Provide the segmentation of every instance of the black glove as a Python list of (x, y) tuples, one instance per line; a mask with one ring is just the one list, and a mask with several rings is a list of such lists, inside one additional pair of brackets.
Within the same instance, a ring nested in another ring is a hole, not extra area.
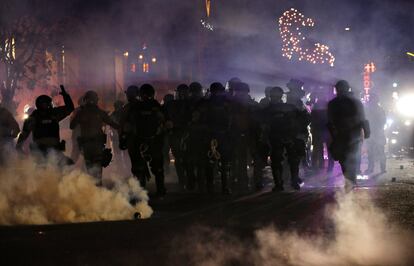
[(59, 94), (62, 95), (67, 95), (68, 94), (65, 89), (63, 85), (60, 85), (60, 88), (61, 90)]

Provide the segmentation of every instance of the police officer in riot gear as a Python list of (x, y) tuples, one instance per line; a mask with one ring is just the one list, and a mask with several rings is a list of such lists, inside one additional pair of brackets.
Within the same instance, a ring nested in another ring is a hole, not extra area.
[[(328, 147), (330, 142), (330, 138), (329, 133), (327, 126), (328, 120), (327, 114), (328, 98), (326, 94), (328, 92), (319, 93), (316, 97), (315, 102), (312, 108), (311, 115), (311, 123), (312, 143), (313, 147), (312, 154), (312, 166), (314, 170), (319, 170), (324, 168), (324, 162), (325, 164), (324, 155), (324, 143)], [(334, 166), (334, 162), (331, 156), (328, 151), (328, 172), (332, 171)]]
[(263, 177), (263, 169), (267, 166), (268, 162), (268, 158), (270, 154), (270, 146), (269, 141), (266, 135), (266, 131), (264, 126), (265, 120), (263, 114), (265, 109), (270, 105), (270, 93), (273, 87), (265, 87), (265, 97), (260, 100), (258, 107), (253, 114), (254, 120), (256, 125), (253, 131), (253, 147), (252, 151), (253, 153), (254, 167), (253, 171), (255, 185), (257, 190), (261, 190), (264, 186)]
[(135, 100), (136, 87), (129, 87), (127, 91), (128, 103), (124, 109), (123, 118), (121, 124), (121, 129), (127, 133), (127, 144), (132, 166), (132, 172), (139, 180), (142, 186), (146, 185), (147, 180), (151, 177), (151, 172), (155, 177), (157, 191), (157, 195), (164, 196), (166, 192), (164, 181), (163, 158), (163, 130), (164, 116), (161, 109), (161, 105), (154, 99), (155, 90), (150, 84), (145, 84), (140, 87), (139, 92), (140, 101)]
[(214, 179), (214, 166), (217, 165), (221, 174), (221, 180), (222, 192), (225, 194), (230, 194), (231, 192), (229, 185), (230, 165), (233, 146), (230, 131), (230, 125), (231, 121), (230, 114), (230, 103), (226, 95), (224, 86), (220, 83), (216, 82), (211, 84), (210, 89), (211, 96), (206, 102), (203, 110), (204, 114), (202, 115), (208, 131), (209, 147), (208, 155), (209, 161), (206, 174), (207, 182), (207, 189), (211, 192), (213, 191)]
[(309, 128), (311, 116), (307, 106), (305, 105), (303, 101), (305, 94), (303, 87), (304, 83), (300, 80), (295, 79), (291, 79), (287, 84), (288, 90), (286, 102), (295, 106), (300, 110), (300, 115), (296, 122), (298, 127), (298, 131), (296, 133), (295, 140), (296, 154), (300, 157), (300, 161), (302, 161), (305, 168), (306, 169), (310, 168), (308, 159), (310, 158), (310, 147), (311, 143), (310, 136), (310, 128)]
[(83, 98), (83, 105), (75, 114), (70, 123), (70, 128), (75, 129), (78, 125), (80, 128), (80, 135), (78, 138), (79, 147), (83, 154), (86, 166), (87, 172), (91, 175), (95, 177), (101, 182), (102, 174), (102, 167), (108, 166), (112, 158), (112, 155), (110, 149), (105, 149), (107, 137), (103, 130), (104, 125), (108, 125), (114, 128), (120, 128), (117, 123), (110, 119), (109, 115), (98, 107), (98, 103), (99, 99), (97, 93), (94, 91), (87, 91)]
[(266, 87), (264, 91), (265, 97), (260, 100), (259, 103), (259, 104), (261, 108), (265, 108), (269, 105), (270, 101), (270, 92), (272, 89), (272, 87)]
[[(134, 115), (134, 111), (137, 107), (139, 103), (138, 98), (139, 91), (139, 87), (134, 85), (130, 85), (125, 92), (127, 99), (127, 104), (123, 107), (120, 120), (119, 145), (120, 149), (124, 150), (128, 149), (128, 152), (136, 153), (131, 150), (135, 149), (135, 138), (137, 127), (135, 120), (132, 116)], [(134, 173), (133, 164), (131, 160), (132, 167), (131, 171)], [(130, 158), (132, 160), (131, 155)]]
[(181, 84), (177, 87), (175, 100), (167, 104), (164, 108), (166, 119), (172, 126), (171, 132), (169, 135), (169, 141), (171, 149), (175, 159), (175, 166), (180, 186), (183, 188), (193, 189), (193, 184), (188, 188), (188, 181), (187, 177), (188, 167), (187, 155), (188, 127), (191, 118), (191, 114), (189, 108), (189, 103), (188, 99), (189, 95), (189, 87), (185, 84)]
[(360, 100), (357, 99), (350, 94), (351, 89), (347, 81), (341, 80), (335, 85), (337, 96), (328, 103), (328, 127), (332, 138), (332, 142), (330, 148), (333, 158), (340, 163), (344, 175), (346, 179), (345, 186), (350, 188), (352, 186), (356, 184), (356, 179), (359, 169), (359, 160), (361, 152), (361, 146), (363, 138), (369, 138), (370, 132), (369, 124), (365, 118), (364, 108)]
[(379, 160), (381, 172), (382, 173), (386, 172), (386, 158), (384, 150), (384, 146), (386, 141), (384, 130), (384, 126), (386, 123), (386, 117), (384, 109), (380, 105), (378, 96), (375, 94), (371, 94), (369, 97), (369, 101), (367, 106), (366, 111), (367, 118), (370, 124), (370, 128), (371, 136), (367, 141), (368, 151), (368, 168), (365, 172), (365, 174), (372, 174), (374, 170), (375, 162)]
[(270, 104), (264, 111), (265, 121), (264, 128), (271, 147), (271, 164), (275, 185), (273, 191), (280, 191), (284, 190), (283, 183), (283, 165), (285, 150), (289, 164), (291, 177), (291, 186), (296, 190), (300, 190), (301, 184), (303, 183), (299, 176), (299, 166), (301, 157), (304, 151), (304, 147), (303, 142), (298, 141), (297, 137), (301, 129), (302, 110), (293, 104), (283, 103), (282, 98), (284, 93), (282, 89), (278, 87), (275, 87), (270, 90)]
[(189, 98), (194, 101), (194, 100), (198, 100), (202, 98), (203, 96), (203, 86), (198, 82), (192, 82), (189, 86)]
[(225, 86), (227, 98), (230, 101), (232, 101), (235, 94), (235, 90), (239, 83), (243, 82), (242, 81), (241, 79), (237, 77), (232, 77), (226, 84), (226, 88)]
[(52, 102), (52, 98), (46, 95), (42, 95), (37, 97), (35, 105), (36, 105), (36, 109), (24, 123), (22, 131), (19, 136), (16, 147), (20, 151), (22, 148), (23, 144), (32, 132), (33, 141), (32, 150), (38, 151), (45, 156), (51, 151), (55, 151), (58, 155), (61, 163), (73, 163), (73, 161), (68, 158), (64, 157), (63, 152), (62, 152), (65, 148), (65, 142), (60, 139), (60, 133), (59, 122), (70, 115), (74, 109), (74, 105), (70, 96), (65, 90), (62, 84), (60, 93), (63, 97), (65, 105), (58, 107), (53, 107)]
[(191, 115), (188, 127), (187, 154), (187, 160), (188, 164), (187, 175), (188, 181), (187, 185), (191, 188), (197, 184), (199, 192), (204, 192), (206, 188), (206, 172), (208, 160), (207, 153), (209, 149), (209, 137), (207, 133), (207, 125), (202, 116), (205, 114), (204, 109), (206, 100), (203, 96), (203, 89), (201, 84), (197, 82), (194, 82), (189, 85), (189, 112)]
[(137, 140), (137, 133), (139, 126), (138, 126), (136, 117), (139, 107), (140, 103), (138, 99), (139, 91), (139, 87), (132, 85), (127, 88), (125, 92), (128, 102), (123, 108), (120, 123), (119, 142), (119, 146), (121, 150), (128, 150), (128, 154), (130, 158), (131, 166), (131, 171), (134, 176), (138, 178), (142, 186), (145, 186), (147, 177), (142, 175), (142, 173), (144, 166), (142, 166), (142, 161)]
[(0, 106), (0, 165), (4, 163), (7, 153), (12, 146), (13, 148), (13, 141), (18, 135), (20, 131), (19, 126), (17, 122), (11, 113), (5, 108)]
[(250, 165), (253, 159), (253, 154), (255, 131), (257, 125), (253, 115), (258, 107), (258, 104), (253, 100), (251, 98), (249, 94), (250, 90), (248, 84), (241, 82), (234, 86), (234, 95), (231, 107), (231, 120), (232, 120), (230, 129), (233, 142), (234, 145), (232, 165), (232, 172), (233, 180), (236, 180), (241, 191), (250, 189), (250, 182), (247, 171), (247, 166)]

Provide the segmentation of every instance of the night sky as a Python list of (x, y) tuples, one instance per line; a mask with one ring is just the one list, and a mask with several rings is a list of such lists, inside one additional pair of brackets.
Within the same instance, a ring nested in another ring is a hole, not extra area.
[[(322, 79), (333, 79), (343, 77), (358, 82), (363, 64), (371, 60), (376, 62), (379, 69), (392, 74), (412, 71), (413, 65), (404, 54), (408, 51), (413, 51), (414, 19), (411, 12), (414, 7), (414, 2), (407, 0), (384, 0), (380, 1), (370, 0), (314, 0), (310, 1), (298, 0), (234, 0), (218, 1), (212, 0), (212, 12), (209, 20), (215, 27), (214, 32), (207, 33), (205, 60), (209, 60), (209, 76), (224, 79), (238, 73), (256, 72), (262, 75), (273, 75), (285, 71), (292, 75), (313, 76)], [(103, 0), (71, 0), (59, 2), (50, 0), (26, 0), (31, 3), (26, 10), (40, 9), (41, 16), (74, 18), (93, 45), (103, 45), (122, 50), (129, 50), (144, 43), (149, 43), (158, 49), (168, 51), (170, 60), (186, 61), (196, 56), (195, 48), (199, 43), (200, 19), (205, 17), (204, 0), (195, 1), (191, 0), (169, 1), (161, 0), (141, 1), (121, 0), (117, 1)], [(315, 20), (315, 27), (305, 30), (308, 39), (328, 45), (336, 58), (335, 67), (321, 66), (310, 66), (306, 63), (290, 62), (281, 56), (281, 40), (277, 27), (277, 20), (283, 12), (292, 7), (296, 8), (306, 16)], [(69, 32), (69, 39), (82, 40), (75, 33)], [(347, 26), (351, 31), (344, 31)]]

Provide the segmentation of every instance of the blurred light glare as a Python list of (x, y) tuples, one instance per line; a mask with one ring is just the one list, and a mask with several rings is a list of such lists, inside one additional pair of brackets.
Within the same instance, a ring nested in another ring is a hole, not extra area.
[(139, 57), (139, 59), (143, 59), (143, 55), (141, 54), (137, 57)]
[(410, 120), (406, 120), (404, 124), (406, 125), (404, 126), (410, 126), (411, 125), (411, 121)]
[(391, 139), (391, 143), (394, 144), (398, 143), (397, 142), (397, 140), (395, 139)]
[(399, 96), (397, 91), (394, 91), (392, 94), (392, 98), (396, 100), (398, 100)]
[(410, 94), (412, 95), (406, 95), (400, 98), (396, 104), (397, 109), (400, 114), (407, 117), (414, 117), (414, 94)]
[(368, 180), (369, 178), (369, 176), (367, 175), (357, 175), (357, 179), (360, 180)]
[(398, 87), (398, 83), (396, 82), (395, 82), (392, 84), (393, 88), (397, 88)]
[(154, 56), (152, 59), (153, 64), (154, 63), (158, 61), (157, 60)]
[(345, 30), (346, 31), (350, 31), (350, 27), (346, 27)]
[(28, 113), (29, 110), (31, 106), (28, 104), (26, 104), (23, 109), (24, 109), (24, 113)]

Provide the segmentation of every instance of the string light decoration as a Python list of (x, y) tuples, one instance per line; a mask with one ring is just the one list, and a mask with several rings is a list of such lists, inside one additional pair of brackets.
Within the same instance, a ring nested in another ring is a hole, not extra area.
[(206, 16), (205, 18), (200, 20), (202, 27), (209, 31), (214, 31), (214, 27), (209, 21), (210, 16), (211, 12), (211, 0), (205, 0), (205, 6)]
[(214, 26), (208, 22), (202, 19), (201, 18), (200, 22), (202, 26), (206, 29), (210, 31), (214, 31)]
[(289, 10), (285, 11), (279, 19), (279, 31), (283, 42), (282, 49), (282, 55), (290, 60), (292, 60), (295, 53), (300, 61), (304, 60), (314, 64), (329, 64), (332, 68), (334, 65), (335, 57), (329, 50), (329, 46), (319, 43), (313, 43), (310, 45), (305, 45), (304, 42), (306, 38), (301, 31), (304, 27), (314, 27), (315, 23), (311, 18), (307, 18), (297, 10), (293, 8)]

